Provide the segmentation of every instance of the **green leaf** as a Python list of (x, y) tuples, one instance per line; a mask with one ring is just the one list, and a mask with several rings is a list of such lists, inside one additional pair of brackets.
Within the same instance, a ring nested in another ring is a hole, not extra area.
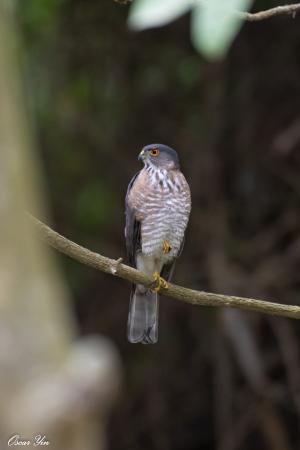
[(196, 48), (205, 55), (208, 59), (215, 59), (220, 58), (225, 55), (235, 37), (243, 23), (237, 12), (248, 10), (254, 0), (207, 0), (209, 1), (198, 2), (195, 6), (192, 13), (192, 25), (191, 32), (192, 40)]
[(166, 24), (177, 18), (189, 10), (194, 3), (194, 0), (134, 0), (131, 7), (128, 22), (130, 28), (136, 30), (140, 30), (148, 28), (161, 26)]

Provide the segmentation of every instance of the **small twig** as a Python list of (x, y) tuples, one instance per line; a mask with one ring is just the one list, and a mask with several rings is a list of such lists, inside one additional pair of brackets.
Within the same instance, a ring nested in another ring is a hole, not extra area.
[(300, 11), (300, 3), (295, 3), (297, 4), (291, 4), (282, 6), (278, 6), (270, 9), (261, 11), (254, 13), (244, 12), (240, 12), (238, 13), (241, 18), (247, 21), (253, 22), (265, 20), (276, 16), (283, 15), (292, 15), (293, 19), (294, 17), (295, 19), (296, 13)]
[(122, 4), (127, 4), (131, 2), (133, 0), (113, 0), (117, 3)]
[[(93, 252), (69, 240), (53, 230), (42, 222), (33, 217), (31, 218), (37, 228), (43, 240), (57, 250), (78, 261), (84, 264), (106, 273), (115, 275), (132, 283), (138, 284), (142, 284), (150, 288), (153, 284), (153, 279), (145, 274), (133, 268), (121, 263), (120, 259), (116, 260), (108, 258)], [(195, 305), (219, 307), (230, 307), (267, 314), (297, 319), (300, 319), (300, 306), (287, 305), (254, 299), (219, 294), (209, 293), (202, 291), (197, 291), (169, 283), (167, 288), (162, 287), (161, 292), (166, 296)]]
[(116, 275), (120, 264), (121, 264), (123, 260), (124, 259), (120, 257), (120, 258), (116, 260), (112, 268), (111, 269), (111, 273), (114, 275)]

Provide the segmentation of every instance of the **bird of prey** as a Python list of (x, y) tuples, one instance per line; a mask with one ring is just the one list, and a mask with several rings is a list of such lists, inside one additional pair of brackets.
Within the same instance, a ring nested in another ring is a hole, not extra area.
[(148, 275), (153, 276), (157, 286), (151, 289), (141, 285), (134, 285), (131, 294), (128, 322), (128, 340), (133, 343), (140, 343), (149, 344), (156, 343), (158, 339), (158, 293), (161, 287), (167, 287), (173, 271), (175, 260), (180, 255), (191, 209), (191, 198), (189, 186), (184, 176), (180, 170), (179, 160), (176, 151), (166, 145), (158, 144), (152, 144), (143, 148), (138, 157), (144, 164), (144, 168), (133, 177), (128, 187), (125, 204), (126, 208), (126, 223), (125, 232), (127, 252), (130, 264), (134, 267)]

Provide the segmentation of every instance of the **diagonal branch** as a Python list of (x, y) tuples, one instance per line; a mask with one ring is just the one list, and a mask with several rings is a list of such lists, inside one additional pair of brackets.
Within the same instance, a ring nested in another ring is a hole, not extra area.
[[(35, 218), (31, 217), (43, 240), (57, 250), (74, 259), (86, 265), (108, 274), (114, 275), (135, 284), (139, 283), (149, 287), (154, 283), (152, 278), (133, 268), (121, 263), (121, 259), (117, 260), (111, 259), (91, 251), (69, 240), (53, 230), (42, 222)], [(230, 307), (267, 314), (297, 319), (300, 319), (300, 307), (298, 306), (279, 304), (271, 302), (254, 299), (232, 296), (210, 293), (194, 290), (176, 285), (170, 283), (168, 288), (162, 288), (160, 292), (169, 297), (199, 306)]]

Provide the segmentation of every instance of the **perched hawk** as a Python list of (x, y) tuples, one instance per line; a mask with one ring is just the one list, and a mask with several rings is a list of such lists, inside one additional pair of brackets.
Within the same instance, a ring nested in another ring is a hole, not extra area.
[(176, 151), (166, 145), (158, 144), (145, 146), (141, 152), (138, 159), (144, 162), (144, 168), (134, 176), (128, 187), (126, 198), (126, 225), (125, 232), (127, 251), (130, 263), (136, 268), (151, 276), (153, 275), (158, 285), (156, 289), (152, 290), (141, 285), (134, 285), (132, 289), (128, 322), (128, 340), (133, 343), (141, 342), (145, 344), (156, 343), (158, 339), (158, 295), (159, 287), (168, 285), (165, 280), (170, 280), (176, 259), (180, 254), (184, 240), (184, 235), (191, 209), (191, 199), (189, 185), (180, 170), (179, 161)]

